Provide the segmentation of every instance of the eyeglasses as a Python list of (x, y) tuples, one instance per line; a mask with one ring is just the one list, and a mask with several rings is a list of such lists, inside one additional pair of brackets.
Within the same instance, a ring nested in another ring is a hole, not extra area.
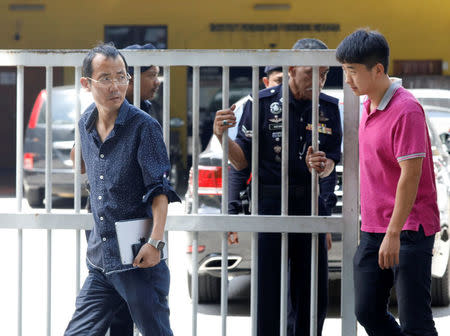
[(126, 85), (128, 85), (129, 81), (131, 77), (128, 73), (125, 75), (120, 75), (116, 78), (112, 78), (108, 76), (102, 77), (102, 78), (98, 80), (92, 79), (94, 78), (86, 77), (86, 78), (99, 84), (102, 86), (107, 87), (112, 86), (113, 83), (117, 83), (116, 84), (121, 86)]

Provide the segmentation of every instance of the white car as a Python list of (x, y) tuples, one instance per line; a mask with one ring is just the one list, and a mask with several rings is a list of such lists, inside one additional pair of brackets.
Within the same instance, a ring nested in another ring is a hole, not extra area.
[[(436, 234), (432, 264), (432, 301), (433, 305), (447, 306), (450, 302), (449, 292), (450, 250), (449, 230), (450, 206), (450, 187), (448, 150), (442, 142), (437, 129), (446, 134), (450, 126), (450, 90), (423, 89), (419, 90), (410, 90), (424, 106), (427, 116), (432, 146), (441, 223), (441, 232)], [(222, 180), (222, 148), (216, 137), (212, 136), (205, 151), (200, 154), (199, 161), (199, 213), (212, 213), (219, 214), (221, 210)], [(199, 302), (212, 302), (220, 300), (221, 252), (221, 234), (212, 232), (201, 232), (198, 237), (199, 253)], [(240, 244), (229, 246), (229, 255), (228, 266), (230, 278), (241, 275), (250, 273), (251, 257), (251, 235), (247, 233), (239, 233)], [(337, 280), (341, 278), (341, 267), (342, 253), (341, 234), (333, 234), (333, 247), (329, 254), (329, 280)], [(333, 212), (340, 214), (342, 205), (342, 179), (343, 165), (337, 165), (336, 169), (338, 177), (335, 193), (338, 198), (338, 202)], [(187, 244), (188, 279), (190, 288), (190, 275), (192, 268), (192, 233), (188, 233)], [(343, 101), (343, 90), (322, 90), (326, 94), (338, 98), (342, 121)], [(191, 213), (192, 203), (192, 180), (190, 179), (187, 193), (185, 197), (186, 213)]]

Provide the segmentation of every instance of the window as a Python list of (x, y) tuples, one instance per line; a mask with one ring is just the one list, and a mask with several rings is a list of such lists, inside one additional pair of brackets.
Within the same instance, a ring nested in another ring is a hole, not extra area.
[(421, 75), (442, 75), (442, 60), (394, 60), (394, 75), (400, 77), (404, 76)]
[(109, 25), (105, 26), (104, 35), (105, 42), (113, 42), (117, 48), (121, 49), (133, 44), (141, 44), (152, 43), (157, 49), (167, 49), (167, 26), (123, 26)]

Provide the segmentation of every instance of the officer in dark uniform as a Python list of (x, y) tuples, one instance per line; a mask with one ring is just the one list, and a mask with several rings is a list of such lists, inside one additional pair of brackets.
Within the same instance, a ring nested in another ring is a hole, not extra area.
[[(311, 170), (315, 169), (321, 178), (329, 176), (340, 159), (342, 133), (337, 99), (321, 93), (319, 99), (319, 151), (314, 153), (311, 146), (312, 90), (312, 67), (289, 67), (289, 74), (289, 188), (289, 215), (311, 215)], [(279, 215), (281, 206), (281, 170), (282, 104), (282, 85), (271, 88), (259, 92), (259, 130), (260, 134), (259, 151), (259, 215)], [(279, 334), (280, 298), (281, 241), (279, 233), (259, 233), (258, 282), (258, 336), (273, 336)], [(309, 335), (310, 313), (311, 234), (289, 234), (289, 276), (288, 335)], [(252, 126), (252, 102), (247, 102), (239, 126), (237, 138), (234, 142), (228, 139), (230, 160), (236, 169), (243, 169), (250, 166), (251, 160)], [(325, 234), (319, 234), (318, 306), (318, 335), (320, 335), (326, 315), (328, 275), (327, 252)], [(223, 128), (236, 123), (231, 109), (218, 111), (214, 127), (215, 133), (222, 142)], [(301, 39), (295, 44), (293, 49), (324, 49), (328, 47), (322, 42), (315, 39)], [(325, 84), (328, 67), (320, 67), (319, 74), (320, 88)], [(328, 214), (323, 199), (319, 197), (319, 214)]]
[[(141, 99), (140, 106), (141, 110), (145, 111), (157, 120), (162, 125), (162, 119), (161, 114), (154, 111), (152, 104), (150, 100), (154, 99), (157, 92), (159, 88), (160, 84), (158, 77), (160, 70), (158, 66), (151, 65), (147, 67), (142, 66), (140, 69), (141, 73), (141, 84), (140, 91)], [(133, 97), (134, 91), (134, 67), (128, 67), (128, 72), (132, 77), (129, 84), (126, 95), (126, 99), (132, 104), (134, 101)], [(135, 44), (126, 47), (125, 50), (151, 50), (156, 49), (153, 44), (149, 43), (144, 45)]]
[[(242, 170), (237, 170), (233, 167), (230, 167), (229, 176), (229, 182), (228, 189), (229, 191), (228, 214), (235, 214), (244, 213), (249, 214), (248, 207), (242, 204), (243, 198), (245, 198), (245, 202), (249, 202), (248, 183), (250, 179), (250, 169), (246, 168)], [(266, 66), (264, 70), (266, 76), (262, 79), (266, 88), (276, 86), (280, 84), (282, 79), (282, 68), (279, 66)], [(234, 112), (237, 116), (239, 113), (237, 109), (243, 109), (246, 103), (250, 98), (250, 96), (246, 96), (240, 100), (237, 104), (242, 106), (237, 106)], [(233, 140), (236, 138), (229, 133), (229, 137)], [(233, 237), (237, 240), (237, 234)], [(235, 240), (230, 241), (234, 244)]]

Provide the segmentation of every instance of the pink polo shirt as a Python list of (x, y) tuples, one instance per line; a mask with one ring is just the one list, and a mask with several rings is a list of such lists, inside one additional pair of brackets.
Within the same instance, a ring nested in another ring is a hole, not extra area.
[(421, 224), (427, 237), (428, 236), (440, 231), (440, 223), (432, 155), (429, 135), (424, 112), (421, 106), (410, 92), (397, 84), (393, 83), (385, 94), (377, 109), (369, 115), (370, 107), (370, 100), (365, 101), (359, 131), (360, 179), (362, 231), (380, 233), (386, 232), (394, 207), (397, 184), (401, 173), (399, 162), (405, 160), (419, 157), (423, 157), (422, 175), (420, 181), (416, 200), (402, 230), (410, 230), (417, 231)]

